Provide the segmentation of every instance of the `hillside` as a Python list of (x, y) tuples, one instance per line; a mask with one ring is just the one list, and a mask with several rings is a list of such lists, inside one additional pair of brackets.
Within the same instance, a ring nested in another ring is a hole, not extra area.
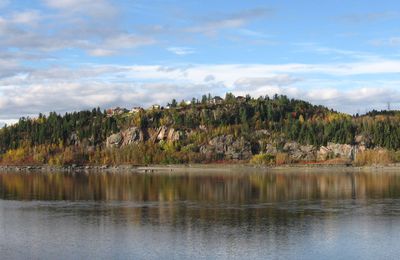
[(41, 114), (36, 118), (22, 118), (14, 125), (3, 127), (0, 131), (0, 156), (1, 164), (45, 164), (57, 165), (80, 164), (95, 164), (99, 165), (120, 164), (189, 163), (218, 162), (233, 162), (237, 161), (267, 164), (310, 163), (340, 159), (342, 161), (361, 164), (374, 163), (386, 163), (396, 161), (400, 147), (400, 113), (396, 111), (373, 111), (361, 116), (352, 116), (334, 111), (322, 106), (317, 106), (301, 100), (290, 99), (285, 96), (251, 98), (250, 96), (237, 97), (229, 93), (223, 99), (204, 95), (201, 99), (178, 103), (174, 100), (165, 107), (155, 105), (148, 109), (134, 108), (130, 110), (118, 108), (102, 111), (98, 108), (91, 111), (84, 111), (62, 114), (51, 113), (47, 116)]

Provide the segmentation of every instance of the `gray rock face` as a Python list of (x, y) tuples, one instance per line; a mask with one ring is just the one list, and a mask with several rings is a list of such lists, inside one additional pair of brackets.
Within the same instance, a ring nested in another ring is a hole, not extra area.
[(344, 159), (353, 160), (354, 158), (355, 153), (360, 149), (358, 148), (360, 147), (347, 144), (328, 143), (327, 146), (321, 146), (317, 154), (317, 159), (321, 161), (333, 158), (339, 158)]
[[(106, 141), (106, 148), (116, 148), (132, 144), (137, 144), (146, 141), (148, 133), (137, 127), (132, 127), (118, 133), (109, 136)], [(185, 132), (171, 128), (163, 127), (158, 128), (151, 137), (151, 140), (155, 143), (162, 141), (172, 141), (170, 142), (182, 140), (185, 136)]]
[(244, 140), (246, 139), (242, 138), (240, 139), (235, 141), (234, 140), (232, 144), (227, 146), (227, 150), (224, 156), (228, 159), (239, 160), (246, 160), (251, 158), (252, 157), (251, 146), (249, 142), (248, 142)]
[(316, 150), (315, 146), (309, 145), (301, 145), (296, 142), (288, 142), (284, 145), (283, 150), (284, 152), (288, 153), (289, 157), (294, 160), (299, 161), (315, 161), (316, 159)]
[(158, 132), (156, 138), (157, 141), (164, 140), (166, 137), (166, 133), (167, 135), (168, 128), (164, 126), (161, 126), (158, 130)]
[(122, 146), (123, 146), (135, 143), (143, 142), (144, 140), (144, 135), (143, 131), (139, 128), (135, 127), (132, 127), (122, 132), (123, 142), (122, 141)]
[(352, 159), (354, 150), (354, 146), (346, 144), (342, 144), (328, 143), (327, 148), (331, 150), (332, 151), (334, 156), (346, 159)]
[[(356, 145), (329, 143), (325, 146), (317, 147), (310, 145), (302, 145), (294, 141), (286, 142), (282, 140), (277, 143), (270, 143), (269, 134), (267, 130), (259, 130), (254, 132), (255, 139), (261, 138), (254, 143), (259, 145), (261, 152), (276, 155), (278, 151), (277, 147), (283, 147), (281, 151), (287, 153), (292, 161), (324, 161), (329, 159), (338, 158), (349, 160), (354, 160), (358, 153), (366, 150), (371, 143), (369, 139), (363, 136), (357, 136), (354, 141)], [(162, 142), (174, 142), (184, 140), (192, 134), (191, 130), (183, 131), (163, 126), (156, 129), (149, 129), (143, 130), (137, 127), (131, 127), (118, 133), (110, 135), (106, 140), (106, 148), (117, 148), (133, 144), (137, 144), (145, 141), (150, 138), (151, 141), (155, 143)], [(210, 159), (224, 160), (249, 160), (252, 156), (252, 145), (242, 137), (237, 139), (232, 135), (221, 135), (211, 139), (208, 143), (195, 149)], [(79, 142), (76, 134), (71, 136), (69, 141), (71, 144)]]
[(331, 150), (324, 146), (321, 146), (318, 152), (317, 153), (317, 160), (320, 161), (324, 161), (333, 156), (331, 152)]
[(172, 142), (181, 140), (184, 136), (184, 132), (178, 130), (178, 131), (172, 128), (170, 128), (168, 132), (167, 139), (167, 141), (171, 141)]
[(175, 128), (169, 128), (165, 126), (162, 126), (158, 128), (155, 134), (152, 138), (153, 141), (154, 139), (154, 142), (165, 141), (172, 141), (170, 142), (178, 141), (183, 139), (185, 135), (185, 132), (178, 130), (173, 129)]
[(275, 145), (271, 144), (266, 144), (265, 147), (264, 152), (268, 154), (277, 154), (277, 149)]
[(290, 158), (299, 161), (324, 161), (329, 159), (338, 158), (349, 160), (354, 160), (357, 153), (365, 150), (367, 148), (363, 145), (352, 145), (346, 144), (328, 143), (327, 146), (321, 146), (318, 151), (316, 146), (308, 145), (301, 145), (296, 142), (286, 142), (283, 148), (283, 152), (289, 153)]
[(301, 160), (308, 161), (315, 161), (316, 159), (316, 154), (317, 150), (315, 146), (309, 145), (302, 145), (304, 146), (300, 146), (300, 151), (301, 149), (302, 155)]
[(122, 135), (121, 133), (117, 133), (109, 136), (106, 141), (106, 147), (109, 148), (114, 148), (119, 147), (122, 141)]
[(78, 136), (76, 132), (73, 132), (70, 136), (67, 141), (68, 143), (68, 145), (78, 145), (80, 144)]
[(242, 138), (235, 140), (232, 135), (221, 135), (223, 136), (218, 136), (210, 140), (208, 144), (200, 147), (200, 152), (210, 158), (214, 156), (221, 159), (236, 160), (249, 160), (252, 156), (250, 143), (246, 141)]
[(145, 138), (144, 139), (144, 134), (142, 130), (139, 128), (135, 127), (131, 127), (123, 131), (109, 136), (106, 141), (106, 147), (109, 148), (117, 148), (121, 146), (124, 146), (136, 143), (143, 142)]

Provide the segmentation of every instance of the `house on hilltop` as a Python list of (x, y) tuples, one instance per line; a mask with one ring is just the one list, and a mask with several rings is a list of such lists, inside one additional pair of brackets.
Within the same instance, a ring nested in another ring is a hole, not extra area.
[(240, 103), (244, 103), (246, 101), (246, 97), (242, 96), (238, 96), (236, 97), (236, 101), (238, 101)]
[(161, 106), (157, 104), (153, 104), (151, 107), (151, 109), (156, 110), (160, 109), (161, 107)]
[(141, 111), (141, 110), (145, 110), (141, 107), (134, 107), (129, 111), (132, 113), (137, 113)]
[(124, 113), (128, 112), (128, 110), (124, 108), (117, 107), (115, 108), (110, 108), (106, 110), (107, 116), (113, 116), (120, 115)]
[(224, 100), (224, 99), (219, 96), (216, 96), (212, 98), (211, 101), (212, 104), (222, 104)]

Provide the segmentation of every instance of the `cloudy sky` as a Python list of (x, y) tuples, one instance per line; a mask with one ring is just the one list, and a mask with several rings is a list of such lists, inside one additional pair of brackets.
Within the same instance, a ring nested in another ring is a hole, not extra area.
[(228, 91), (238, 95), (248, 93), (252, 96), (282, 94), (329, 106), (337, 110), (350, 113), (363, 112), (370, 109), (385, 109), (389, 101), (393, 109), (400, 109), (400, 3), (396, 1), (379, 0), (320, 1), (310, 0), (274, 1), (238, 1), (230, 0), (222, 1), (114, 0), (0, 0), (0, 124), (13, 122), (21, 116), (34, 116), (41, 112), (57, 111), (62, 112), (97, 107), (106, 108), (119, 105), (124, 107), (145, 106), (155, 103), (165, 104), (173, 98), (182, 99), (200, 98), (202, 94), (224, 95)]

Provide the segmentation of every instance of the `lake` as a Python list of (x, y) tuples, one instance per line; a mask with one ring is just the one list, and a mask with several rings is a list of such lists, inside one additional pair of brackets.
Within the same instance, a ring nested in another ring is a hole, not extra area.
[(263, 172), (250, 170), (226, 172), (208, 170), (204, 172), (162, 173), (142, 174), (128, 173), (0, 173), (0, 245), (1, 259), (212, 259), (394, 259), (400, 255), (400, 175), (392, 172), (303, 172)]

